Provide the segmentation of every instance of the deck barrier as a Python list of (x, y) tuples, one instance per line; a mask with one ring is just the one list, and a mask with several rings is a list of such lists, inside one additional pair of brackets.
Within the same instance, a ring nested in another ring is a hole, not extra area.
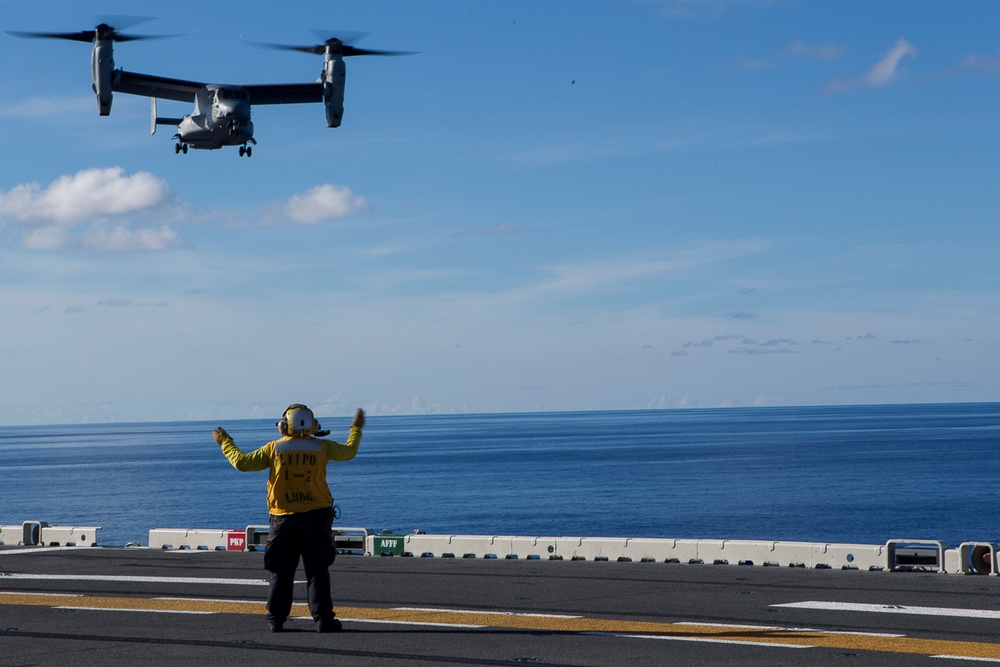
[(101, 530), (101, 526), (73, 526), (51, 525), (43, 521), (26, 521), (19, 525), (0, 526), (0, 545), (43, 546), (97, 546), (97, 531)]
[[(375, 533), (369, 529), (334, 527), (334, 541), (340, 551), (370, 556), (518, 560), (544, 560), (681, 563), (688, 564), (794, 567), (798, 568), (885, 571), (914, 571), (962, 574), (1000, 574), (1000, 544), (985, 542), (966, 542), (954, 549), (939, 540), (893, 539), (882, 545), (817, 543), (773, 541), (646, 538), (500, 536), (494, 535), (444, 535)], [(157, 529), (150, 531), (149, 548), (173, 549), (182, 548), (223, 549), (228, 531), (201, 531)], [(246, 526), (245, 532), (245, 549), (253, 550), (265, 544), (268, 526)], [(198, 532), (200, 540), (192, 541), (191, 532)]]
[[(334, 527), (334, 543), (341, 553), (376, 556), (519, 560), (649, 562), (705, 565), (771, 566), (821, 569), (935, 572), (957, 574), (1000, 575), (1000, 543), (970, 541), (953, 548), (936, 539), (890, 539), (883, 545), (816, 543), (776, 541), (654, 538), (535, 536), (395, 534), (354, 527)], [(249, 525), (242, 529), (180, 529), (160, 528), (149, 530), (148, 548), (167, 550), (224, 550), (253, 551), (265, 547), (268, 525)], [(19, 525), (0, 525), (0, 545), (47, 546), (97, 546), (97, 526), (51, 526), (42, 521), (26, 521)]]

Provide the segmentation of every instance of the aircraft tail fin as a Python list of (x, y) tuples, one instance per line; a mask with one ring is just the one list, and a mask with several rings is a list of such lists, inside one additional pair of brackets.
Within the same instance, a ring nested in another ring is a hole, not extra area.
[(165, 117), (157, 117), (156, 98), (152, 96), (151, 101), (151, 135), (155, 135), (157, 125), (168, 125), (177, 126), (182, 122), (183, 118)]

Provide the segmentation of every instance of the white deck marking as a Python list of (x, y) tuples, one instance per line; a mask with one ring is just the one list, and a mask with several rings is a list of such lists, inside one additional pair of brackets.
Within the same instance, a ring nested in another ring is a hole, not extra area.
[(264, 604), (264, 600), (243, 600), (219, 598), (203, 598), (181, 597), (170, 597), (163, 596), (150, 598), (155, 600), (189, 602), (219, 603), (222, 604), (238, 604), (259, 605)]
[(807, 609), (830, 611), (844, 611), (916, 615), (973, 618), (1000, 619), (1000, 610), (990, 610), (972, 609), (876, 604), (814, 601), (806, 601), (802, 602), (771, 605), (773, 607)]
[(808, 633), (818, 633), (832, 635), (844, 635), (870, 637), (882, 637), (897, 638), (904, 637), (907, 635), (888, 633), (876, 633), (852, 631), (835, 631), (801, 627), (773, 626), (758, 625), (728, 624), (693, 622), (677, 622), (676, 625), (682, 626), (686, 625), (702, 627), (713, 627), (739, 629), (774, 631), (786, 631)]
[(411, 607), (396, 607), (391, 610), (398, 611), (407, 611), (437, 613), (466, 614), (510, 616), (536, 618), (573, 619), (583, 618), (582, 616), (574, 615), (567, 615), (497, 611), (482, 611), (476, 610), (454, 609)]
[(182, 577), (128, 576), (116, 575), (85, 575), (0, 573), (0, 582), (10, 579), (21, 580), (76, 581), (96, 581), (134, 583), (156, 583), (236, 585), (259, 586), (268, 586), (268, 581), (260, 579), (208, 578)]
[(90, 549), (96, 548), (91, 546), (66, 546), (52, 547), (30, 546), (29, 547), (14, 549), (4, 549), (0, 550), (0, 556), (7, 555), (17, 555), (42, 553), (58, 551), (62, 552), (75, 550)]
[(83, 611), (105, 611), (128, 612), (155, 613), (190, 614), (199, 615), (209, 615), (217, 613), (210, 611), (184, 610), (151, 609), (137, 608), (121, 608), (99, 607), (57, 606), (52, 609)]
[(931, 655), (930, 658), (948, 659), (957, 660), (972, 661), (983, 662), (1000, 663), (1000, 659), (986, 658), (942, 655)]
[(671, 641), (681, 641), (702, 643), (725, 644), (780, 648), (790, 648), (801, 649), (816, 648), (815, 646), (804, 644), (780, 643), (775, 643), (759, 641), (748, 641), (708, 638), (668, 636), (658, 635), (630, 634), (608, 633), (580, 633), (583, 634), (601, 634), (625, 638), (648, 639)]
[(345, 621), (349, 621), (353, 623), (367, 623), (393, 625), (424, 626), (448, 628), (479, 629), (484, 628), (489, 626), (479, 625), (455, 623), (425, 622), (376, 619), (368, 619), (352, 618), (337, 616)]

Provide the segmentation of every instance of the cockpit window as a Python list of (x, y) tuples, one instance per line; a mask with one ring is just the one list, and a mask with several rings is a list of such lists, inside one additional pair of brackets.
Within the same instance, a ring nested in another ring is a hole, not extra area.
[(246, 90), (241, 89), (237, 90), (225, 89), (219, 89), (217, 92), (217, 100), (232, 100), (249, 101), (249, 96)]

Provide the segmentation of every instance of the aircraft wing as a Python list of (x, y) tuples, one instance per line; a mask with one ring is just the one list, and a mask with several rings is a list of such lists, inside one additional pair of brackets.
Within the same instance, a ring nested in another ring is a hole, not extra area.
[(112, 85), (113, 91), (128, 94), (193, 103), (199, 90), (203, 87), (203, 83), (117, 70), (113, 76)]
[(248, 92), (251, 105), (295, 104), (300, 103), (323, 103), (323, 84), (319, 82), (312, 83), (262, 84), (240, 86)]

